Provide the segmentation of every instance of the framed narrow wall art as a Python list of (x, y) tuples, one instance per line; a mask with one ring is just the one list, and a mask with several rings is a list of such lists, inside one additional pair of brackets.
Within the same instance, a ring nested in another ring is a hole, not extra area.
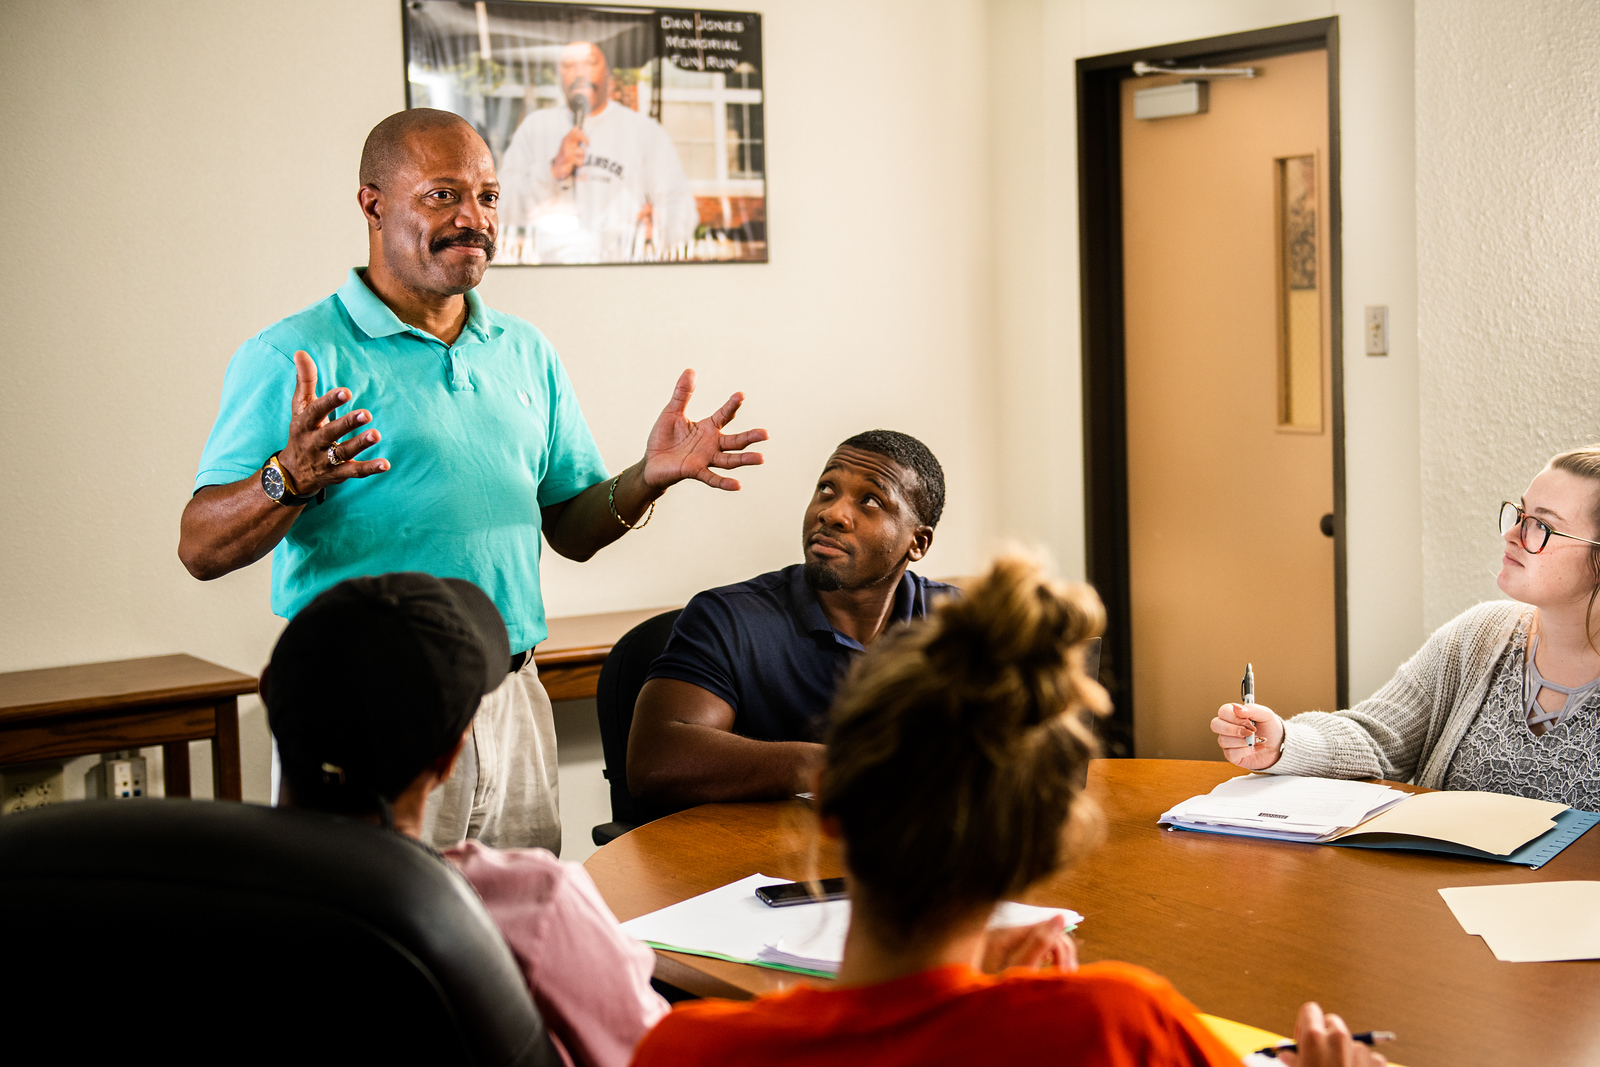
[(525, 0), (402, 0), (408, 106), (449, 110), (471, 121), (493, 152), (501, 185), (498, 266), (767, 261), (764, 97), (759, 13), (529, 2)]

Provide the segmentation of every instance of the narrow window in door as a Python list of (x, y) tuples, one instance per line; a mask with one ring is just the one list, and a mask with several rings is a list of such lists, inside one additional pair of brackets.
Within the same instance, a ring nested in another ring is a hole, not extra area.
[(1277, 159), (1279, 319), (1279, 427), (1283, 429), (1320, 432), (1322, 425), (1322, 332), (1318, 261), (1316, 159), (1314, 154)]

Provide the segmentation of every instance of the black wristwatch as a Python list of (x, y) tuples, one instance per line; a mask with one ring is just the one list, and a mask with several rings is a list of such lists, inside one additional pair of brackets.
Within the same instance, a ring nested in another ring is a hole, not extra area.
[(289, 480), (285, 471), (278, 459), (278, 453), (274, 453), (263, 465), (261, 472), (261, 482), (263, 489), (269, 497), (284, 506), (304, 506), (314, 501), (321, 502), (324, 494), (320, 491), (315, 494), (297, 494), (290, 492), (288, 486)]

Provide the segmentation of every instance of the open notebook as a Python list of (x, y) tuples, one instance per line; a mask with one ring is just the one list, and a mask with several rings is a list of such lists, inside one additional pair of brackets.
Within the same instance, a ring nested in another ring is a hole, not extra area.
[(1161, 816), (1158, 823), (1178, 829), (1354, 847), (1412, 849), (1444, 852), (1539, 867), (1600, 820), (1600, 814), (1579, 811), (1558, 803), (1488, 792), (1448, 791), (1413, 794), (1371, 783), (1294, 776), (1257, 774), (1231, 778), (1205, 794), (1182, 801)]

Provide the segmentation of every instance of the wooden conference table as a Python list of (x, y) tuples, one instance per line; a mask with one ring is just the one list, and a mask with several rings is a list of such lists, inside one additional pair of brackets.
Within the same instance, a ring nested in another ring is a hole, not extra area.
[[(1097, 760), (1089, 780), (1106, 813), (1106, 835), (1100, 848), (1026, 898), (1033, 903), (1070, 907), (1086, 916), (1077, 936), (1081, 961), (1115, 958), (1138, 963), (1166, 976), (1203, 1011), (1283, 1033), (1290, 1033), (1299, 1003), (1313, 999), (1344, 1015), (1354, 1029), (1393, 1029), (1402, 1039), (1383, 1051), (1410, 1067), (1466, 1067), (1478, 1064), (1600, 1065), (1600, 961), (1510, 964), (1497, 961), (1481, 939), (1464, 933), (1436, 889), (1453, 886), (1600, 878), (1600, 832), (1589, 832), (1539, 871), (1442, 854), (1317, 846), (1162, 830), (1155, 821), (1170, 805), (1242, 772), (1221, 761)], [(835, 850), (818, 841), (814, 872), (808, 871), (814, 845), (809, 812), (801, 801), (702, 806), (640, 827), (600, 849), (584, 864), (620, 921), (629, 919), (757, 872), (788, 879), (842, 874)], [(788, 973), (677, 953), (658, 952), (657, 977), (698, 995), (743, 998), (808, 980)]]

